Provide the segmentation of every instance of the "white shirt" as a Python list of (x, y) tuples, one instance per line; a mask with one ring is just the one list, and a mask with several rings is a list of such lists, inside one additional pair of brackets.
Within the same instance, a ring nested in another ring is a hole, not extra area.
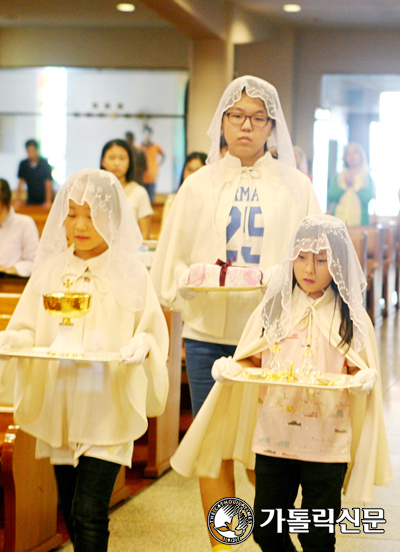
[(26, 277), (31, 275), (33, 265), (39, 241), (39, 234), (34, 220), (30, 216), (15, 213), (14, 209), (10, 208), (9, 213), (5, 220), (0, 225), (0, 264), (6, 268), (14, 267), (17, 271), (18, 275)]
[(135, 182), (131, 182), (125, 186), (124, 185), (124, 190), (131, 208), (137, 221), (145, 217), (153, 214), (153, 211), (148, 194), (144, 187), (140, 185)]
[(231, 210), (230, 215), (229, 223), (226, 230), (227, 250), (227, 259), (240, 266), (246, 265), (255, 266), (259, 266), (262, 248), (262, 242), (264, 234), (264, 223), (260, 204), (256, 186), (256, 179), (251, 177), (248, 173), (244, 172), (241, 176), (241, 179), (235, 197), (235, 201)]

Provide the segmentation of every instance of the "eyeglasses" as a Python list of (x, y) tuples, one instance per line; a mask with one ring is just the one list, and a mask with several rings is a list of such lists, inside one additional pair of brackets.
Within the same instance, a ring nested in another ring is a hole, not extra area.
[(268, 117), (260, 115), (245, 115), (237, 113), (228, 112), (226, 115), (230, 124), (237, 125), (242, 125), (248, 117), (252, 125), (252, 126), (262, 128), (267, 126), (269, 119)]

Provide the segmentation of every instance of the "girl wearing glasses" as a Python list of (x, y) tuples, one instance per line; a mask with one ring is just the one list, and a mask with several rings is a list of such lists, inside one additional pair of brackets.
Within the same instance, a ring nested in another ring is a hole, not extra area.
[[(232, 356), (248, 318), (261, 300), (261, 291), (196, 293), (186, 287), (190, 266), (195, 263), (214, 263), (219, 259), (228, 260), (237, 265), (259, 267), (264, 273), (264, 284), (268, 278), (267, 270), (279, 262), (295, 228), (305, 216), (321, 212), (309, 179), (296, 169), (294, 152), (276, 89), (266, 81), (250, 76), (244, 76), (233, 81), (224, 92), (208, 131), (211, 144), (206, 166), (187, 178), (179, 190), (160, 238), (151, 273), (152, 280), (162, 304), (182, 312), (184, 324), (183, 331), (186, 353), (186, 363), (191, 395), (193, 415), (197, 414), (214, 383), (211, 373), (213, 362), (222, 356)], [(222, 462), (217, 471), (200, 473), (200, 486), (204, 511), (206, 515), (213, 504), (222, 497), (235, 496), (233, 460), (222, 456)], [(243, 390), (238, 405), (251, 406), (253, 401)], [(220, 154), (221, 134), (228, 145), (228, 153), (221, 159)], [(230, 550), (229, 546), (221, 545), (211, 537), (211, 546), (218, 546), (218, 550)], [(274, 159), (269, 152), (270, 147), (276, 149), (279, 159)], [(177, 466), (178, 472), (185, 474), (184, 466)]]

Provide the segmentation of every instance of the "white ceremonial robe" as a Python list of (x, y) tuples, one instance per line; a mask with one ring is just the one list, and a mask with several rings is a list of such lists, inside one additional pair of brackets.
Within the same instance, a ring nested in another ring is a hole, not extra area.
[[(50, 262), (46, 285), (49, 292), (64, 291), (63, 281), (69, 278), (73, 283), (71, 291), (92, 293), (92, 308), (86, 316), (73, 321), (75, 335), (82, 344), (85, 352), (119, 352), (136, 333), (145, 332), (150, 344), (150, 352), (143, 365), (131, 366), (116, 361), (108, 362), (93, 362), (82, 360), (65, 360), (21, 359), (4, 362), (0, 380), (1, 388), (7, 388), (7, 379), (13, 375), (17, 363), (14, 399), (15, 421), (24, 431), (36, 437), (53, 448), (69, 446), (73, 452), (77, 446), (109, 447), (130, 443), (144, 434), (147, 428), (147, 417), (158, 416), (163, 412), (168, 394), (168, 375), (166, 365), (168, 350), (168, 332), (165, 319), (145, 268), (146, 280), (145, 306), (142, 311), (132, 312), (125, 309), (117, 302), (112, 283), (107, 273), (108, 251), (86, 261), (75, 256), (71, 247), (68, 252), (68, 264), (61, 279), (54, 276), (52, 270), (60, 262), (58, 256)], [(29, 281), (8, 326), (8, 330), (20, 330), (26, 336), (31, 336), (36, 347), (48, 347), (56, 337), (59, 320), (50, 316), (44, 309), (42, 297)]]
[[(175, 471), (187, 477), (195, 475), (218, 478), (222, 459), (236, 459), (250, 469), (254, 468), (255, 456), (251, 449), (253, 436), (256, 424), (259, 387), (257, 383), (235, 383), (231, 386), (216, 382), (214, 386), (171, 460), (171, 465)], [(369, 396), (358, 396), (350, 394), (351, 403), (350, 408), (352, 431), (351, 456), (343, 488), (346, 496), (351, 499), (362, 502), (373, 502), (373, 485), (385, 485), (393, 479), (383, 414), (381, 381), (379, 376), (378, 380)], [(267, 348), (266, 339), (262, 333), (261, 304), (254, 312), (245, 328), (234, 357), (235, 360), (243, 359), (261, 352)], [(340, 324), (340, 315), (336, 309), (333, 324), (334, 302), (322, 301), (316, 303), (313, 313), (315, 323), (335, 348), (341, 341), (338, 331)], [(365, 348), (357, 354), (352, 347), (345, 355), (352, 363), (361, 369), (374, 369), (380, 375), (379, 360), (374, 329), (366, 312), (365, 319), (368, 330), (368, 338)], [(310, 304), (306, 299), (305, 294), (297, 288), (292, 306), (291, 328), (294, 328), (304, 316)]]
[[(218, 184), (212, 183), (212, 165), (203, 167), (186, 179), (178, 192), (160, 237), (151, 271), (151, 278), (161, 303), (176, 310), (182, 310), (183, 321), (192, 330), (204, 336), (204, 341), (232, 344), (237, 344), (245, 324), (262, 297), (258, 292), (247, 292), (241, 297), (236, 292), (218, 293), (199, 293), (193, 300), (183, 301), (177, 290), (178, 276), (193, 263), (215, 264), (218, 259), (226, 260), (226, 231), (242, 172), (246, 172), (253, 181), (251, 186), (256, 188), (262, 213), (264, 233), (259, 267), (264, 270), (279, 263), (295, 229), (304, 217), (310, 214), (320, 214), (321, 210), (308, 177), (295, 169), (285, 168), (287, 172), (293, 171), (293, 180), (298, 182), (300, 201), (296, 200), (282, 181), (279, 162), (267, 152), (253, 167), (242, 167), (239, 159), (228, 154), (221, 160), (219, 169), (220, 179)], [(234, 312), (237, 323), (235, 335), (227, 335), (227, 311)]]

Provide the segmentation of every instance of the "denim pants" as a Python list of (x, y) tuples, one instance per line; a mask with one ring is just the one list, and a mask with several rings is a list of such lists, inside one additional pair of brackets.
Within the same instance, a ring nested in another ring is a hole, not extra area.
[[(299, 486), (302, 487), (302, 508), (308, 510), (308, 518), (312, 519), (312, 510), (333, 508), (335, 521), (339, 516), (341, 508), (341, 491), (347, 467), (347, 463), (331, 463), (311, 462), (273, 457), (256, 454), (256, 492), (254, 505), (255, 523), (253, 535), (263, 552), (295, 552), (295, 548), (291, 541), (287, 524), (283, 522), (283, 532), (277, 533), (277, 509), (282, 511), (283, 518), (287, 518), (287, 509), (293, 509)], [(302, 546), (303, 552), (333, 552), (335, 548), (335, 532), (330, 533), (328, 528), (315, 526), (311, 522), (307, 533), (299, 533), (298, 536)], [(268, 514), (261, 509), (275, 510), (275, 514), (270, 523), (264, 527), (260, 527), (268, 518)]]
[(109, 533), (108, 527), (109, 519), (109, 505), (115, 481), (121, 466), (118, 464), (90, 457), (81, 456), (77, 467), (66, 465), (55, 465), (54, 467), (59, 496), (59, 503), (75, 552), (107, 552)]
[(186, 368), (188, 377), (192, 407), (193, 417), (195, 417), (204, 402), (215, 382), (211, 374), (211, 371), (214, 361), (222, 357), (233, 356), (237, 346), (204, 342), (185, 338)]
[(152, 183), (148, 184), (143, 184), (143, 186), (146, 190), (149, 196), (150, 202), (152, 203), (154, 202), (156, 187), (156, 183)]

